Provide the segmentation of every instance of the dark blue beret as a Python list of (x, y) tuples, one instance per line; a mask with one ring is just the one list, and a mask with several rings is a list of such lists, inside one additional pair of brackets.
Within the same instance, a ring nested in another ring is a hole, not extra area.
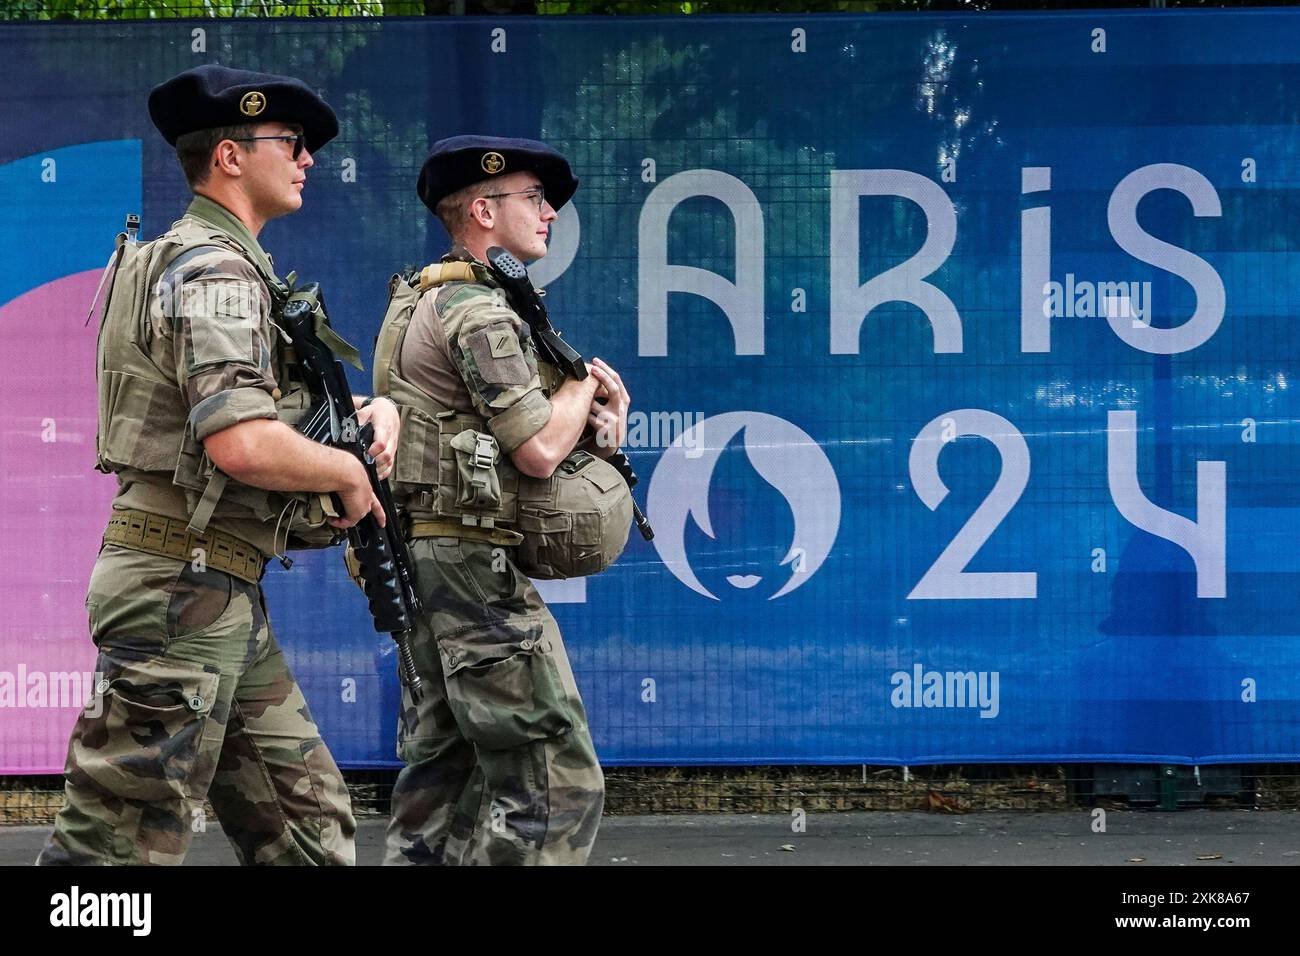
[(148, 103), (151, 119), (168, 143), (174, 146), (178, 137), (186, 133), (225, 126), (277, 121), (300, 124), (305, 132), (307, 150), (314, 152), (336, 136), (339, 129), (336, 115), (324, 100), (302, 81), (291, 77), (240, 70), (209, 64), (185, 71), (151, 90)]
[(547, 201), (557, 211), (573, 197), (579, 182), (563, 155), (546, 144), (536, 140), (475, 135), (461, 135), (441, 140), (435, 144), (420, 173), (417, 186), (418, 196), (430, 210), (436, 212), (437, 205), (445, 197), (476, 182), (520, 171), (532, 171), (541, 181)]

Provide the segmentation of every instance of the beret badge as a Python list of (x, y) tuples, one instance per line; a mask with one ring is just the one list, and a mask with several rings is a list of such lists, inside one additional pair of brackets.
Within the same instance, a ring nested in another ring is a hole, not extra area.
[(239, 106), (241, 113), (250, 117), (254, 117), (260, 114), (265, 110), (267, 103), (265, 96), (261, 93), (257, 91), (250, 91), (241, 98)]
[(483, 155), (481, 162), (481, 166), (484, 171), (491, 175), (499, 174), (505, 167), (505, 159), (499, 152), (489, 151)]

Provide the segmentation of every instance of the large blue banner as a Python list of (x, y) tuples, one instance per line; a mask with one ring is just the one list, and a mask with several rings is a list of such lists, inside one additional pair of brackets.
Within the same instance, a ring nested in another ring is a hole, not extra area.
[[(533, 272), (566, 339), (617, 367), (634, 397), (628, 448), (656, 534), (599, 577), (541, 585), (564, 631), (604, 763), (895, 763), (1074, 760), (1203, 763), (1300, 759), (1300, 626), (1296, 396), (1300, 335), (1289, 313), (1298, 279), (1300, 12), (1158, 12), (1019, 15), (203, 22), (0, 27), (1, 173), (6, 209), (0, 265), (5, 522), (0, 672), (91, 666), (79, 599), (111, 498), (112, 480), (93, 474), (93, 327), (82, 328), (95, 280), (126, 213), (140, 210), (148, 237), (176, 219), (188, 198), (179, 168), (144, 109), (149, 86), (204, 61), (297, 74), (316, 86), (339, 111), (343, 133), (315, 158), (301, 213), (270, 224), (261, 238), (281, 269), (323, 282), (337, 327), (370, 351), (392, 272), (436, 260), (447, 238), (415, 198), (415, 176), (432, 140), (469, 131), (545, 138), (569, 155), (583, 183)], [(394, 765), (397, 683), (390, 640), (375, 632), (336, 551), (267, 574), (273, 620), (334, 753), (345, 766)], [(36, 722), (0, 708), (0, 739), (7, 769), (57, 769), (73, 709)]]

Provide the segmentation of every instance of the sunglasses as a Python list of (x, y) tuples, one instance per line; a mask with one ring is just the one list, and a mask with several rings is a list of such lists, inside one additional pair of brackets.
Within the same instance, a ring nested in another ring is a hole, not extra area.
[(305, 132), (295, 134), (287, 134), (232, 138), (232, 141), (241, 142), (247, 142), (268, 140), (293, 143), (292, 159), (296, 161), (300, 156), (305, 145)]

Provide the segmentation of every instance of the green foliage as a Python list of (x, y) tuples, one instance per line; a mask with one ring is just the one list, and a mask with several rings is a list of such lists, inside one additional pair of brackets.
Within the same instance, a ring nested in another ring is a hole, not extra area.
[(923, 0), (886, 0), (882, 3), (875, 0), (801, 0), (797, 2), (776, 3), (771, 0), (537, 0), (537, 13), (547, 15), (591, 14), (596, 15), (664, 15), (828, 12), (872, 12), (880, 8), (901, 9), (916, 9), (929, 5)]
[[(921, 11), (974, 12), (997, 10), (1048, 10), (1061, 7), (1060, 0), (333, 0), (93, 0), (0, 0), (0, 20), (102, 20), (252, 17), (357, 17), (465, 14), (611, 15), (710, 15), (899, 12)], [(1163, 0), (1166, 7), (1228, 7), (1264, 5), (1274, 0)], [(1067, 7), (1100, 9), (1149, 7), (1152, 0), (1071, 0)]]
[(393, 3), (382, 0), (341, 0), (337, 3), (318, 0), (8, 0), (0, 14), (0, 19), (31, 20), (123, 20), (183, 18), (274, 17), (346, 17), (391, 15), (395, 13), (423, 13), (423, 4), (409, 0)]

